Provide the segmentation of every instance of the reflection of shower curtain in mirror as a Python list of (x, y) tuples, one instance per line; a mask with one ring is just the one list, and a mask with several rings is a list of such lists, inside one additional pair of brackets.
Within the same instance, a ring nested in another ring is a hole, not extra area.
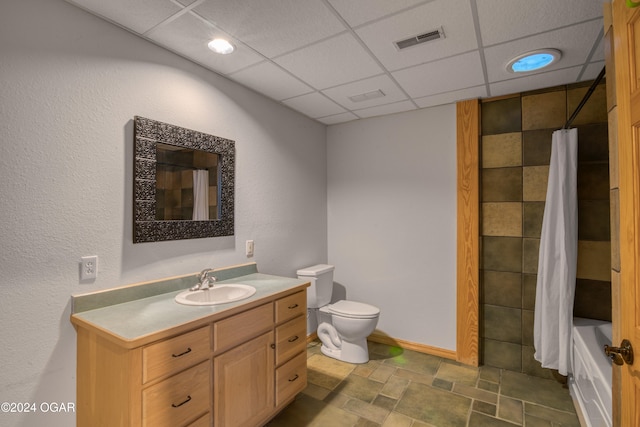
[(209, 187), (208, 183), (209, 179), (209, 171), (205, 169), (206, 170), (193, 170), (193, 186), (194, 198), (193, 213), (192, 220), (209, 220), (209, 203), (208, 199)]
[(534, 335), (535, 359), (541, 362), (542, 367), (559, 370), (559, 374), (566, 375), (571, 366), (570, 362), (572, 338), (573, 309), (577, 264), (577, 231), (578, 227), (577, 206), (577, 129), (554, 131), (552, 139), (552, 150), (540, 245), (534, 320)]

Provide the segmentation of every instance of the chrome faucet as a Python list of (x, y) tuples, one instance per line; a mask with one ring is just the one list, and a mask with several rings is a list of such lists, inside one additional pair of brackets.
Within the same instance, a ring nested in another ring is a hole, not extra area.
[(208, 268), (201, 271), (199, 275), (199, 283), (190, 288), (191, 291), (201, 290), (205, 290), (210, 288), (214, 286), (214, 284), (217, 280), (215, 276), (209, 276), (209, 273), (215, 270), (211, 268)]

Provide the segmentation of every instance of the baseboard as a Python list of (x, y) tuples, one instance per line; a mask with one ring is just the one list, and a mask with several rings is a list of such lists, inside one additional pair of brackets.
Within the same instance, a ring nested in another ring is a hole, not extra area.
[(374, 342), (398, 347), (409, 350), (453, 360), (457, 360), (457, 353), (454, 351), (431, 346), (404, 340), (398, 339), (382, 334), (374, 332), (373, 334), (368, 337), (368, 340)]
[[(440, 348), (394, 338), (384, 334), (375, 332), (368, 337), (368, 341), (370, 341), (414, 351), (453, 360), (457, 360), (457, 355), (455, 351)], [(317, 333), (315, 332), (307, 336), (307, 344), (318, 339)]]

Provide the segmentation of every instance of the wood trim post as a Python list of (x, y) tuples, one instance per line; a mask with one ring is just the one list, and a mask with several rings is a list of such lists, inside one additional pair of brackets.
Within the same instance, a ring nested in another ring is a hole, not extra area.
[(457, 324), (456, 357), (459, 362), (475, 366), (479, 365), (479, 250), (479, 200), (480, 182), (479, 178), (480, 156), (480, 105), (478, 99), (458, 102), (456, 106), (457, 136)]

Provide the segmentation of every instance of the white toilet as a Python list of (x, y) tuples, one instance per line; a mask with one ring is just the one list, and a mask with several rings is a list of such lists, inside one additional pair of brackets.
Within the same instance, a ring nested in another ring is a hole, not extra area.
[(369, 358), (366, 338), (374, 331), (378, 321), (380, 310), (374, 306), (358, 302), (343, 300), (330, 304), (333, 287), (333, 277), (334, 265), (319, 264), (296, 271), (299, 278), (307, 280), (312, 284), (307, 290), (308, 322), (308, 332), (312, 334), (315, 324), (320, 323), (317, 327), (317, 334), (322, 342), (321, 352), (330, 357), (349, 363), (367, 363)]

